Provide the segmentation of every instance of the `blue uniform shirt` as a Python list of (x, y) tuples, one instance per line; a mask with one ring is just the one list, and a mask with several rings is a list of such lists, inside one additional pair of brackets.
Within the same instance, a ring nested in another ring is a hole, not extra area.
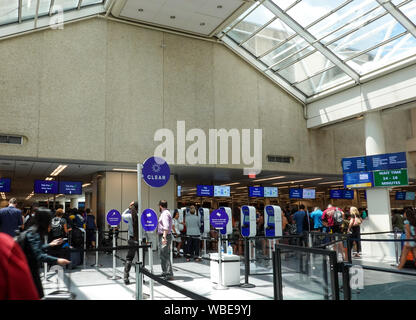
[(313, 218), (314, 223), (314, 227), (315, 229), (323, 227), (322, 220), (322, 216), (323, 212), (319, 209), (317, 210), (312, 212), (311, 215), (312, 220)]
[(1, 209), (0, 210), (0, 232), (3, 232), (8, 234), (12, 237), (16, 236), (15, 235), (15, 230), (20, 228), (18, 227), (21, 226), (23, 222), (22, 217), (21, 210), (18, 209), (12, 206), (11, 206)]
[(293, 219), (296, 223), (297, 229), (297, 233), (300, 234), (303, 232), (303, 224), (306, 213), (305, 211), (298, 211), (294, 214)]

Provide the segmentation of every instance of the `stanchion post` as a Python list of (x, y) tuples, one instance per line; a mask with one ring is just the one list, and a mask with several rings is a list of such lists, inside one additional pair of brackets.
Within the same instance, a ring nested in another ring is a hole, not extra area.
[[(152, 245), (149, 249), (149, 258), (150, 272), (153, 273), (153, 252)], [(154, 300), (154, 291), (153, 284), (154, 286), (154, 281), (151, 277), (150, 280), (150, 299), (153, 300)]]
[[(138, 162), (137, 167), (137, 173), (138, 193), (138, 214), (141, 214), (142, 210), (141, 192), (142, 174), (142, 164)], [(138, 239), (140, 247), (142, 244), (142, 231), (141, 220), (139, 216), (138, 221)], [(139, 262), (143, 263), (143, 248), (139, 248)]]
[(351, 235), (349, 234), (347, 234), (347, 248), (348, 262), (351, 263), (352, 263), (352, 248)]
[[(97, 228), (96, 233), (96, 243), (95, 248), (98, 249), (99, 236), (99, 233)], [(95, 266), (98, 267), (98, 250), (96, 252), (96, 257)]]
[(108, 279), (113, 280), (117, 280), (122, 278), (118, 276), (116, 276), (116, 243), (115, 232), (115, 228), (113, 228), (113, 261), (113, 276), (110, 278)]
[[(46, 284), (47, 280), (47, 262), (45, 262), (44, 265), (44, 281)], [(44, 243), (47, 244), (48, 242), (48, 237), (46, 234), (44, 237)]]
[(328, 267), (327, 258), (328, 258), (325, 254), (323, 257), (323, 273), (324, 287), (323, 285), (324, 293), (324, 300), (328, 300), (329, 298), (328, 278)]
[(217, 286), (214, 287), (214, 289), (221, 290), (229, 289), (228, 288), (222, 285), (222, 251), (221, 253), (222, 239), (221, 230), (218, 230), (218, 281)]
[(245, 253), (245, 283), (240, 286), (240, 287), (247, 288), (253, 288), (256, 286), (254, 285), (249, 283), (250, 265), (250, 251), (251, 253), (250, 247), (250, 243), (251, 243), (247, 237), (244, 238), (245, 245), (245, 249), (244, 247)]
[[(396, 266), (400, 265), (399, 264), (398, 243), (397, 241), (394, 242), (395, 246), (395, 250), (396, 262)], [(397, 240), (397, 229), (394, 229), (394, 239)]]
[(349, 268), (344, 262), (342, 265), (343, 289), (344, 300), (351, 300), (351, 292), (350, 283)]
[(142, 263), (140, 262), (136, 264), (136, 300), (143, 300), (143, 275), (141, 271), (140, 270)]
[(281, 261), (281, 250), (275, 246), (275, 250), (273, 256), (273, 274), (274, 294), (274, 300), (283, 300), (283, 286), (282, 282)]
[(86, 231), (84, 228), (84, 246), (83, 261), (83, 269), (86, 269)]

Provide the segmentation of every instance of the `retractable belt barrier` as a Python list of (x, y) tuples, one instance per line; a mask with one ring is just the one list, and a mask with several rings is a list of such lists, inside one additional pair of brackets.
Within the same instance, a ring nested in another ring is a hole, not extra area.
[(166, 280), (160, 277), (155, 275), (151, 272), (142, 266), (140, 262), (135, 264), (136, 270), (136, 299), (141, 300), (143, 296), (142, 275), (144, 275), (157, 282), (164, 286), (165, 286), (183, 295), (195, 300), (211, 300), (206, 297), (193, 292), (181, 287)]

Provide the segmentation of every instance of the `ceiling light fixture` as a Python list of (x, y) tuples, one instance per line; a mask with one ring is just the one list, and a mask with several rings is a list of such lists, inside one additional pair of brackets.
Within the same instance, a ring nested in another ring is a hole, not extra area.
[(285, 178), (287, 176), (276, 176), (278, 177), (274, 177), (259, 179), (253, 180), (253, 182), (256, 182), (265, 181), (279, 179)]
[(241, 184), (238, 182), (234, 183), (232, 183), (220, 185), (223, 186), (229, 186)]
[(86, 183), (82, 185), (83, 188), (91, 185), (91, 183)]
[(67, 168), (67, 165), (60, 165), (49, 175), (52, 176), (58, 176), (63, 170)]
[(111, 169), (114, 171), (129, 172), (137, 172), (137, 169), (130, 169), (116, 168)]
[(272, 184), (274, 185), (287, 184), (292, 184), (302, 182), (315, 181), (324, 179), (322, 178), (312, 178), (310, 179), (299, 180), (293, 181), (289, 181), (277, 183)]
[(343, 180), (339, 180), (337, 181), (333, 181), (327, 182), (317, 183), (320, 185), (330, 184), (335, 183), (343, 182)]

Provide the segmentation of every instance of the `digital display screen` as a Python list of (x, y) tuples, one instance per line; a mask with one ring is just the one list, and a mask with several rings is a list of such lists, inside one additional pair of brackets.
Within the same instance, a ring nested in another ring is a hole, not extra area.
[(243, 226), (244, 225), (249, 225), (250, 221), (250, 218), (248, 214), (244, 214)]
[(0, 181), (0, 192), (10, 192), (11, 188), (11, 179), (9, 178), (1, 178)]
[(208, 185), (197, 185), (197, 196), (205, 196), (212, 197), (214, 194), (214, 186)]
[(64, 181), (60, 181), (59, 184), (59, 193), (63, 194), (76, 195), (81, 195), (82, 193), (82, 182), (76, 182)]
[(415, 192), (406, 192), (405, 199), (406, 200), (415, 200)]
[(303, 199), (315, 199), (315, 189), (303, 189)]
[(263, 187), (249, 187), (249, 197), (264, 197), (264, 191)]
[(214, 186), (214, 196), (217, 197), (229, 197), (230, 195), (230, 186)]
[(35, 180), (34, 185), (34, 193), (39, 194), (58, 194), (58, 183), (59, 182), (55, 181)]
[(177, 197), (181, 197), (181, 186), (177, 186)]
[(270, 225), (274, 225), (275, 221), (274, 220), (274, 215), (268, 215), (268, 219), (267, 224)]
[(276, 187), (264, 187), (264, 197), (270, 197), (277, 198), (278, 196), (278, 188)]

